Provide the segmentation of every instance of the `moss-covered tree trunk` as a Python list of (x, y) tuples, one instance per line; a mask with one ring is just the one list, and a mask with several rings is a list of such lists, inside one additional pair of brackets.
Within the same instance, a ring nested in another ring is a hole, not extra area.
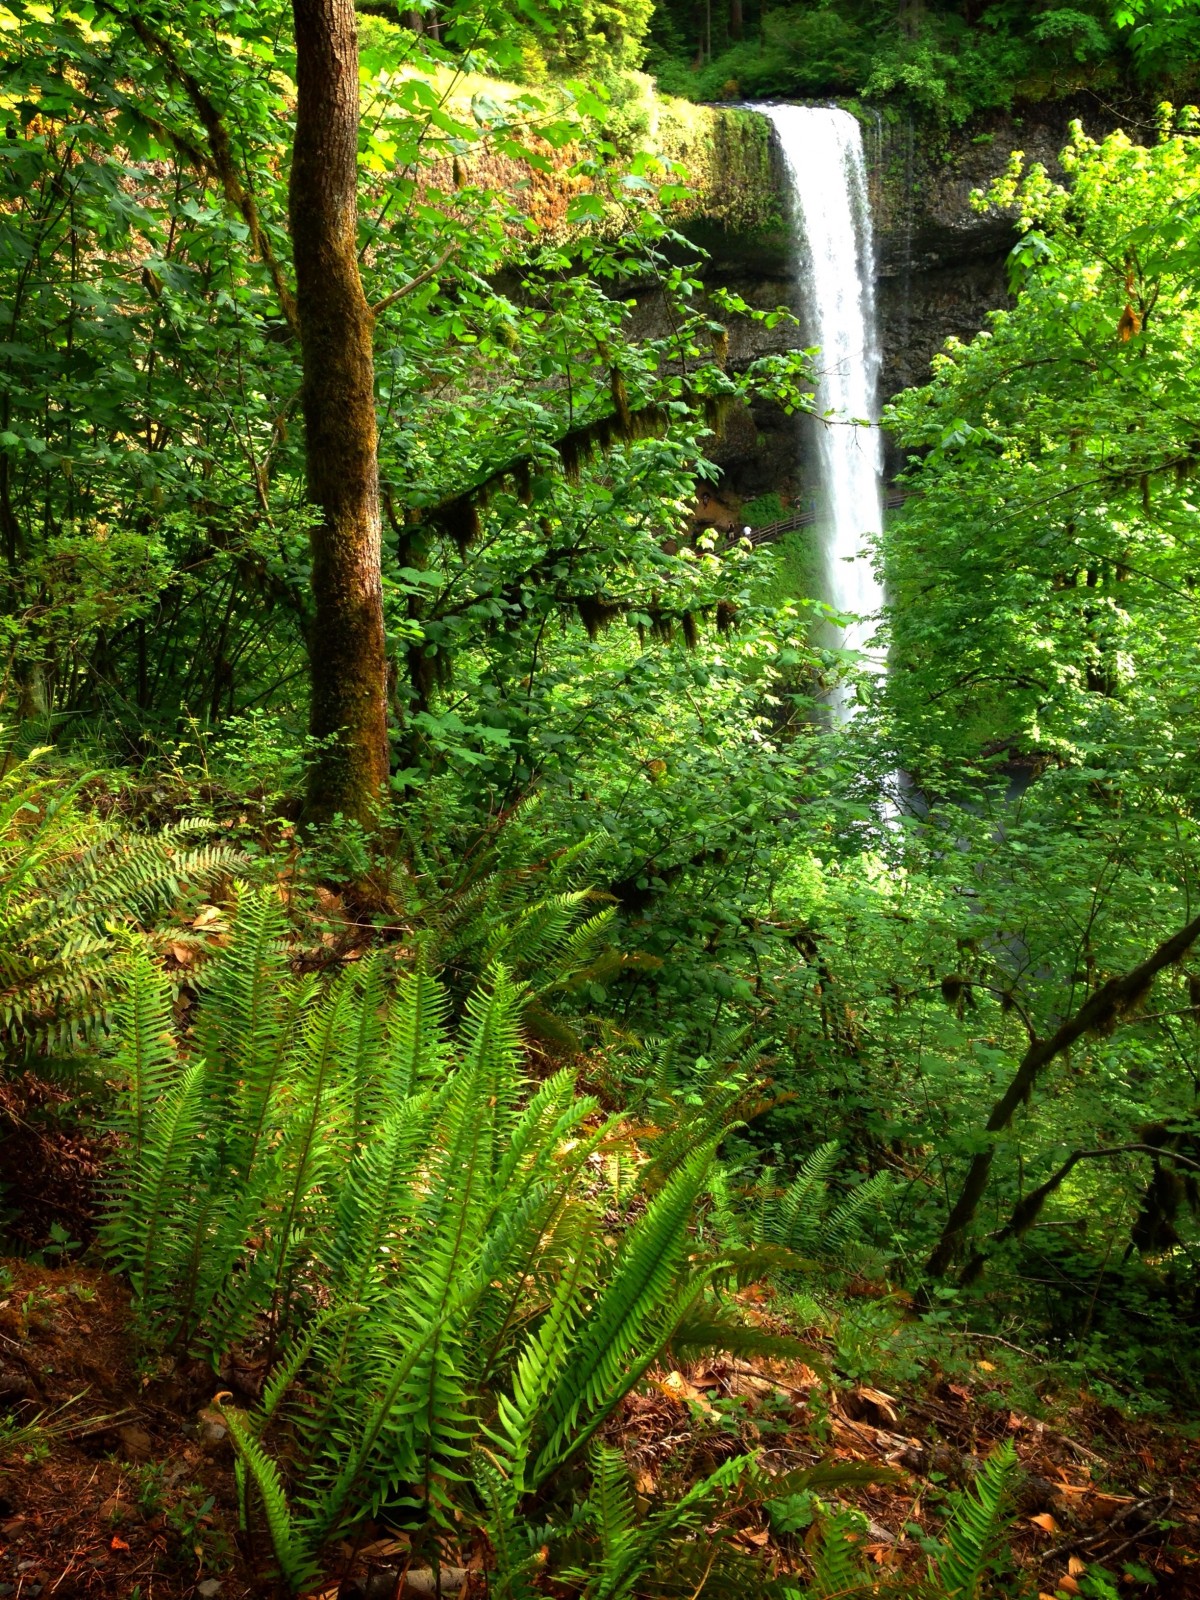
[(338, 813), (366, 822), (375, 817), (387, 783), (386, 658), (381, 581), (381, 539), (373, 360), (373, 317), (364, 294), (357, 256), (357, 164), (359, 101), (357, 40), (353, 0), (293, 0), (297, 69), (297, 117), (289, 198), (304, 379), (303, 400), (309, 497), (322, 514), (311, 535), (314, 612), (311, 640), (311, 733), (330, 744), (313, 769), (309, 792), (309, 813), (321, 820)]

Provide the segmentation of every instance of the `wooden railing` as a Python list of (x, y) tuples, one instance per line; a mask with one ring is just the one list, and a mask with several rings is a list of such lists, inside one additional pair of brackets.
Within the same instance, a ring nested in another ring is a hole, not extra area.
[[(789, 516), (766, 525), (750, 530), (747, 536), (753, 545), (757, 546), (773, 542), (788, 532), (812, 525), (817, 519), (817, 513), (810, 510), (796, 512)], [(885, 495), (884, 509), (891, 510), (899, 508), (909, 496), (906, 491), (894, 490)]]

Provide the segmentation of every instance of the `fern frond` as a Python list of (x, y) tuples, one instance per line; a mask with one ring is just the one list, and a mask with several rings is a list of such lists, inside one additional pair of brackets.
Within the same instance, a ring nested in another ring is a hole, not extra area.
[(149, 1309), (157, 1309), (158, 1295), (168, 1289), (178, 1261), (197, 1139), (202, 1123), (202, 1097), (205, 1079), (204, 1066), (197, 1064), (183, 1070), (177, 1082), (146, 1115), (141, 1150), (125, 1165), (123, 1191), (106, 1224), (105, 1237), (109, 1251), (132, 1278), (138, 1298)]
[(878, 1206), (891, 1187), (891, 1181), (888, 1173), (881, 1171), (852, 1190), (849, 1195), (836, 1206), (820, 1224), (818, 1246), (821, 1253), (827, 1256), (835, 1256), (844, 1249), (855, 1233), (860, 1218), (873, 1208)]
[[(584, 1590), (586, 1600), (627, 1600), (633, 1595), (661, 1545), (667, 1540), (693, 1527), (707, 1515), (714, 1502), (723, 1495), (733, 1492), (755, 1469), (755, 1457), (742, 1455), (725, 1462), (707, 1477), (691, 1487), (684, 1496), (650, 1516), (636, 1531), (629, 1531), (611, 1551), (605, 1546), (603, 1561)], [(622, 1473), (628, 1471), (618, 1452), (610, 1452), (619, 1460)]]
[(529, 1578), (536, 1559), (527, 1531), (518, 1525), (515, 1494), (505, 1475), (484, 1450), (477, 1450), (474, 1459), (473, 1478), (486, 1512), (486, 1529), (493, 1556), (493, 1563), (488, 1574), (488, 1594), (496, 1600), (531, 1600), (534, 1592)]
[(672, 1334), (670, 1344), (678, 1360), (686, 1362), (715, 1351), (737, 1356), (756, 1356), (803, 1361), (815, 1370), (820, 1370), (824, 1364), (814, 1348), (793, 1336), (773, 1333), (768, 1330), (732, 1320), (709, 1306), (701, 1305), (681, 1321)]
[(513, 923), (496, 926), (484, 951), (484, 964), (489, 965), (501, 960), (511, 969), (522, 970), (536, 966), (549, 951), (562, 946), (590, 894), (589, 890), (574, 890), (552, 895), (523, 910)]
[(893, 1469), (868, 1462), (828, 1460), (809, 1467), (796, 1469), (764, 1480), (763, 1487), (769, 1490), (770, 1498), (780, 1498), (810, 1492), (822, 1492), (845, 1487), (902, 1482), (901, 1475)]
[(311, 1358), (327, 1329), (334, 1323), (363, 1314), (363, 1307), (351, 1303), (336, 1305), (320, 1314), (302, 1336), (298, 1337), (285, 1352), (263, 1388), (258, 1414), (250, 1425), (257, 1436), (272, 1419), (306, 1364)]
[(854, 1513), (842, 1511), (832, 1514), (824, 1524), (820, 1541), (813, 1556), (813, 1576), (810, 1594), (817, 1600), (846, 1600), (850, 1597), (872, 1593), (874, 1585), (871, 1575), (865, 1570), (857, 1538), (862, 1522)]
[(600, 1537), (603, 1563), (606, 1568), (617, 1568), (624, 1558), (634, 1537), (637, 1524), (627, 1464), (621, 1450), (599, 1444), (592, 1453), (592, 1486), (588, 1506), (594, 1526)]
[(349, 1088), (349, 1136), (351, 1149), (357, 1149), (367, 1135), (372, 1123), (384, 1113), (383, 1096), (387, 1007), (381, 954), (377, 950), (356, 967), (347, 982), (348, 991), (344, 1036), (336, 1042), (339, 1064)]
[(644, 1330), (670, 1301), (687, 1241), (687, 1226), (697, 1196), (706, 1178), (716, 1146), (711, 1145), (698, 1151), (663, 1188), (622, 1243), (607, 1284), (603, 1288), (549, 1396), (546, 1407), (551, 1430), (536, 1471), (539, 1479), (566, 1442), (583, 1412), (595, 1409), (611, 1394), (613, 1384), (627, 1366)]
[(764, 1226), (767, 1239), (802, 1254), (814, 1247), (818, 1238), (822, 1204), (839, 1150), (838, 1141), (829, 1141), (816, 1149), (802, 1164), (797, 1175), (777, 1204)]
[(575, 1257), (559, 1280), (550, 1307), (517, 1359), (513, 1376), (511, 1397), (502, 1393), (497, 1398), (497, 1423), (491, 1435), (501, 1455), (506, 1473), (516, 1495), (533, 1486), (527, 1481), (530, 1455), (534, 1434), (546, 1397), (561, 1374), (574, 1328), (584, 1313), (584, 1293), (593, 1269), (593, 1229), (589, 1226), (579, 1231)]
[(309, 1587), (319, 1575), (312, 1548), (306, 1541), (292, 1514), (278, 1466), (261, 1445), (238, 1411), (231, 1407), (221, 1406), (221, 1413), (247, 1477), (257, 1490), (274, 1553), (282, 1574), (294, 1592)]
[[(616, 908), (606, 907), (573, 928), (562, 940), (550, 959), (543, 962), (534, 982), (534, 992), (542, 996), (554, 989), (573, 985), (581, 974), (595, 961), (604, 941), (616, 924)], [(575, 905), (583, 905), (585, 897), (576, 901)], [(618, 954), (615, 971), (621, 963)]]
[(213, 1066), (217, 1085), (228, 1104), (232, 1104), (239, 1084), (244, 1084), (251, 1126), (258, 1124), (257, 1110), (269, 1096), (279, 1071), (289, 1035), (285, 1022), (287, 997), (285, 937), (286, 921), (278, 896), (269, 889), (238, 889), (229, 944), (206, 974), (204, 1000), (198, 1032), (201, 1050)]
[(445, 1069), (450, 1054), (446, 1028), (449, 1001), (443, 989), (426, 971), (424, 953), (420, 953), (415, 970), (398, 978), (389, 1029), (388, 1058), (384, 1076), (385, 1097), (394, 1104), (414, 1093), (424, 1083), (434, 1079)]
[(359, 1304), (378, 1297), (384, 1278), (394, 1275), (403, 1263), (403, 1251), (397, 1247), (406, 1230), (415, 1223), (422, 1202), (416, 1186), (428, 1149), (437, 1102), (428, 1096), (414, 1096), (382, 1124), (378, 1125), (351, 1164), (339, 1198), (334, 1232), (325, 1258), (337, 1290)]
[(986, 1459), (971, 1486), (952, 1498), (950, 1517), (941, 1535), (945, 1551), (931, 1563), (931, 1576), (948, 1600), (974, 1600), (983, 1576), (995, 1554), (1005, 1530), (1007, 1503), (1020, 1466), (1012, 1440), (1005, 1439)]
[(152, 961), (143, 942), (129, 938), (126, 944), (126, 972), (123, 995), (116, 1011), (121, 1044), (114, 1062), (114, 1074), (125, 1090), (124, 1112), (118, 1118), (118, 1127), (128, 1135), (135, 1161), (142, 1155), (147, 1123), (156, 1105), (166, 1093), (179, 1067), (174, 1040), (171, 986), (162, 972)]

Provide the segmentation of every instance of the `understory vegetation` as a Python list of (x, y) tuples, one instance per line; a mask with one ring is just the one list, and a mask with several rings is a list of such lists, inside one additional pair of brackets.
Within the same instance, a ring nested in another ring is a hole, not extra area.
[[(779, 1596), (1185, 1595), (1198, 1558), (1183, 1469), (1200, 1412), (1200, 720), (1197, 713), (1200, 167), (1196, 112), (1164, 105), (1146, 143), (1072, 133), (1061, 185), (1021, 162), (979, 202), (1019, 218), (1009, 306), (887, 409), (907, 491), (876, 552), (888, 588), (886, 677), (833, 645), (827, 607), (790, 587), (783, 555), (696, 516), (721, 428), (750, 402), (810, 411), (817, 352), (730, 359), (738, 329), (790, 330), (795, 319), (713, 286), (678, 221), (688, 182), (622, 90), (650, 47), (671, 90), (896, 94), (951, 122), (1015, 94), (1050, 60), (1186, 79), (1195, 9), (912, 11), (794, 5), (716, 24), (677, 7), (365, 8), (360, 56), (348, 0), (232, 7), (214, 0), (0, 4), (0, 1036), (0, 1530), (24, 1579), (104, 1464), (98, 1523), (45, 1568), (48, 1593), (141, 1595)], [(98, 1371), (60, 1394), (71, 1335), (122, 1372), (110, 1414)], [(784, 520), (773, 492), (746, 507), (747, 529)], [(168, 1428), (180, 1446), (177, 1473), (153, 1454)]]

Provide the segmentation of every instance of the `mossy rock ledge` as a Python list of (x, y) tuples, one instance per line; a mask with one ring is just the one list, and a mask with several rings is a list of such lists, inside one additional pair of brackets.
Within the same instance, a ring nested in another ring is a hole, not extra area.
[[(699, 105), (657, 94), (650, 79), (635, 73), (633, 91), (623, 98), (604, 134), (626, 163), (643, 154), (658, 162), (656, 183), (687, 186), (688, 194), (665, 208), (672, 223), (717, 255), (783, 260), (788, 245), (782, 212), (782, 177), (766, 119), (743, 108)], [(596, 190), (595, 180), (573, 171), (584, 151), (576, 143), (556, 148), (532, 134), (525, 142), (539, 157), (538, 167), (482, 145), (467, 155), (434, 163), (426, 172), (425, 184), (447, 192), (466, 180), (510, 194), (547, 243), (568, 244), (588, 231), (614, 237), (629, 221), (623, 205), (606, 205), (606, 221), (577, 225), (567, 220), (573, 198)]]

